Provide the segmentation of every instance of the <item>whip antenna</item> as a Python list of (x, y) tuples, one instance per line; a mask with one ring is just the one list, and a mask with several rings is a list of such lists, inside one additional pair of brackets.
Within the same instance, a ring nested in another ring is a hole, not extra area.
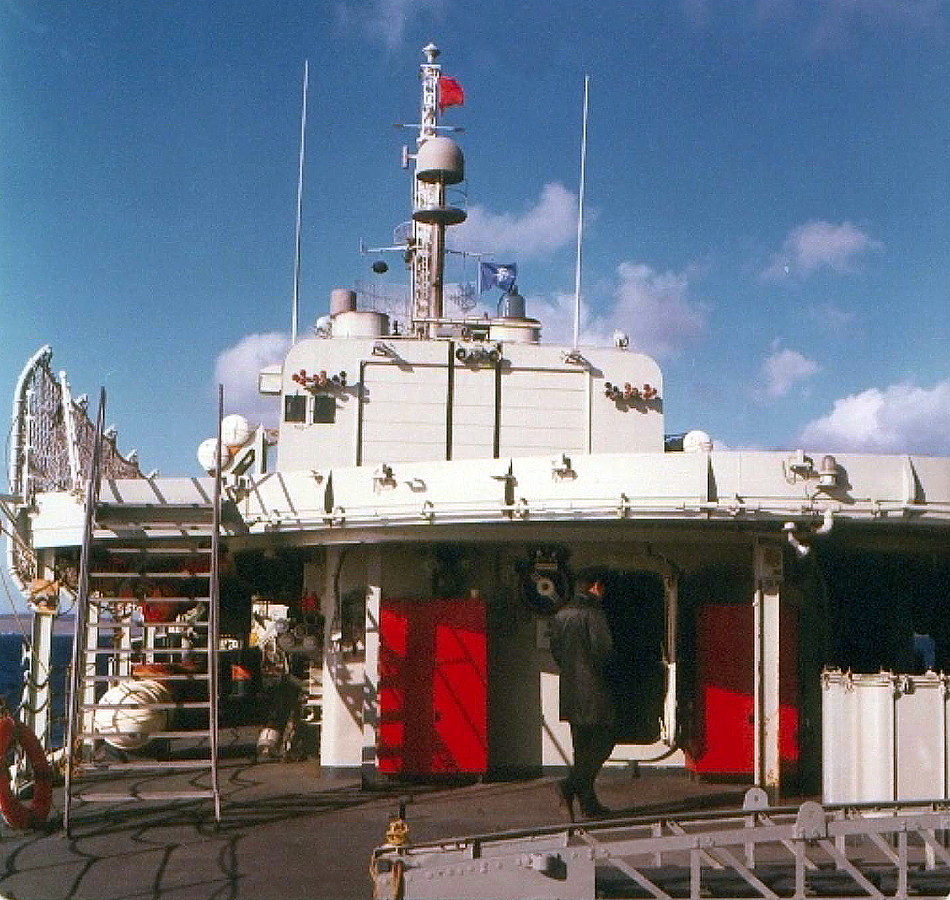
[(295, 230), (295, 244), (294, 275), (291, 330), (292, 334), (292, 344), (296, 343), (298, 327), (298, 307), (299, 303), (302, 212), (302, 201), (304, 170), (308, 88), (309, 80), (309, 61), (305, 60), (303, 80), (298, 173)]
[(573, 348), (577, 349), (579, 345), (579, 337), (581, 310), (581, 281), (583, 221), (585, 186), (586, 158), (588, 107), (589, 84), (590, 76), (585, 74), (584, 85), (583, 118), (581, 149), (580, 176), (578, 208), (577, 237), (575, 275), (575, 295)]

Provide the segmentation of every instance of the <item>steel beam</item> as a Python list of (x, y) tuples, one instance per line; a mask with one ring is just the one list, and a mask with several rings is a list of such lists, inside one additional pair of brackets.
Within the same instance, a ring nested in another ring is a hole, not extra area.
[(754, 586), (754, 768), (755, 784), (765, 789), (774, 803), (778, 796), (780, 784), (779, 725), (780, 711), (780, 606), (783, 575), (783, 548), (781, 542), (757, 537), (753, 546)]
[(371, 782), (377, 777), (377, 753), (379, 710), (379, 660), (380, 638), (379, 626), (382, 591), (382, 554), (380, 545), (368, 548), (366, 566), (365, 656), (363, 702), (363, 741), (361, 767), (363, 780)]

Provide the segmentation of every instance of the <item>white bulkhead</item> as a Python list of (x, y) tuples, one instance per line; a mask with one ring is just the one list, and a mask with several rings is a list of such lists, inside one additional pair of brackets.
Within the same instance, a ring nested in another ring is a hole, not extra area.
[[(457, 339), (402, 339), (384, 334), (377, 338), (339, 337), (301, 340), (289, 351), (283, 367), (278, 469), (283, 471), (392, 462), (502, 457), (548, 453), (662, 452), (664, 438), (662, 376), (656, 361), (644, 355), (617, 348), (579, 349), (509, 341), (477, 341)], [(503, 327), (529, 320), (503, 320)]]

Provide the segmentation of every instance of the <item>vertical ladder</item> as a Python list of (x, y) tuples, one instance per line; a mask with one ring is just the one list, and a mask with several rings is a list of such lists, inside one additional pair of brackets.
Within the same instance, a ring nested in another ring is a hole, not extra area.
[(67, 721), (67, 756), (64, 825), (68, 832), (74, 803), (115, 803), (131, 801), (213, 801), (215, 821), (220, 823), (220, 796), (218, 782), (218, 536), (220, 529), (220, 475), (216, 480), (212, 503), (126, 505), (99, 503), (100, 453), (105, 395), (103, 390), (87, 495)]

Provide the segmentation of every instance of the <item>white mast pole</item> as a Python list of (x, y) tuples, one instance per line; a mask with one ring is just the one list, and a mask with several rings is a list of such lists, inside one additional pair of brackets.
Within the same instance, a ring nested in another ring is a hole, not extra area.
[(576, 263), (575, 270), (575, 296), (573, 348), (577, 349), (579, 345), (579, 338), (581, 311), (581, 291), (582, 245), (586, 165), (587, 127), (588, 115), (589, 75), (585, 75), (584, 84), (583, 117), (581, 152), (577, 231)]
[(303, 88), (300, 135), (295, 229), (295, 248), (292, 314), (292, 345), (297, 341), (301, 258), (302, 201), (304, 170), (308, 88), (309, 78), (309, 60), (305, 60), (303, 80)]

